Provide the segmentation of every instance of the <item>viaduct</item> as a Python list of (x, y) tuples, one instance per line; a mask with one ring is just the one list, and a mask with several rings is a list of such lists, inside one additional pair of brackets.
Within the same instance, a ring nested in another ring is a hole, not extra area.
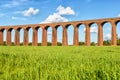
[(68, 44), (67, 27), (71, 25), (74, 27), (73, 46), (78, 46), (78, 34), (79, 36), (78, 31), (78, 29), (80, 25), (84, 24), (86, 28), (85, 35), (85, 44), (86, 46), (90, 46), (90, 26), (95, 23), (98, 25), (98, 46), (103, 46), (103, 25), (108, 22), (111, 24), (112, 28), (111, 36), (112, 36), (111, 40), (111, 44), (112, 46), (116, 46), (117, 45), (116, 34), (116, 27), (118, 23), (119, 21), (120, 23), (120, 18), (104, 18), (106, 19), (102, 19), (86, 20), (82, 21), (66, 22), (51, 23), (43, 24), (33, 24), (23, 25), (7, 26), (0, 26), (0, 44), (3, 44), (4, 40), (3, 41), (4, 36), (3, 33), (5, 29), (6, 31), (6, 45), (10, 46), (12, 42), (11, 41), (11, 32), (14, 28), (15, 34), (15, 39), (14, 41), (15, 45), (20, 45), (20, 30), (23, 29), (24, 31), (24, 38), (23, 45), (28, 45), (28, 40), (29, 38), (28, 33), (30, 28), (34, 29), (33, 30), (33, 34), (32, 43), (33, 46), (37, 46), (38, 44), (38, 29), (41, 28), (42, 30), (42, 46), (47, 46), (47, 31), (48, 27), (52, 27), (52, 46), (57, 46), (57, 28), (60, 26), (62, 26), (63, 31), (62, 34), (62, 46), (67, 46)]

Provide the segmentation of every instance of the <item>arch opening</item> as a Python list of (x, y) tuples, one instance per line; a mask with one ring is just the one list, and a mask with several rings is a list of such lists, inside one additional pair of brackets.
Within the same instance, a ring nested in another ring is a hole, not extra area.
[(47, 32), (47, 46), (51, 46), (52, 44), (52, 28), (53, 27), (49, 26), (46, 28)]
[(13, 28), (11, 31), (11, 45), (15, 45), (15, 30)]
[(57, 44), (58, 46), (62, 46), (62, 40), (63, 30), (62, 26), (57, 26)]
[(3, 32), (2, 37), (3, 35), (3, 40), (1, 41), (3, 41), (2, 45), (6, 45), (6, 36), (7, 38), (6, 33), (7, 35), (6, 31), (7, 33), (6, 29), (2, 29), (2, 34)]
[(98, 43), (98, 25), (96, 23), (92, 23), (90, 26), (90, 45), (92, 46), (96, 46)]
[(28, 28), (28, 45), (30, 45), (31, 47), (33, 40), (33, 30), (30, 26), (30, 28)]
[(84, 46), (85, 44), (85, 32), (86, 26), (83, 24), (82, 24), (78, 26), (79, 36), (79, 44), (80, 46)]
[(42, 28), (39, 27), (37, 30), (38, 30), (38, 36), (37, 34), (38, 38), (38, 42), (37, 42), (39, 47), (40, 46), (42, 45)]
[(24, 39), (24, 30), (25, 29), (21, 28), (19, 30), (20, 38), (19, 36), (20, 40), (20, 45), (23, 45)]
[(111, 34), (112, 30), (111, 32), (112, 27), (110, 22), (104, 22), (106, 23), (102, 24), (103, 28), (103, 44), (104, 46), (108, 46), (111, 45)]
[(116, 29), (117, 41), (116, 42), (119, 47), (120, 45), (120, 21), (119, 22), (118, 21), (116, 25)]
[(65, 28), (67, 28), (68, 40), (68, 44), (69, 46), (73, 46), (73, 40), (74, 30), (74, 26), (72, 25), (70, 25)]

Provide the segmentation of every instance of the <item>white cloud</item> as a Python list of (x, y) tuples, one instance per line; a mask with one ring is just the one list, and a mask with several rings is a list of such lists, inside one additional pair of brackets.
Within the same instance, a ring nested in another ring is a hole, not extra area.
[(40, 23), (46, 23), (59, 22), (65, 22), (69, 20), (65, 17), (62, 16), (69, 15), (75, 15), (74, 9), (73, 11), (70, 7), (66, 7), (66, 8), (60, 5), (61, 6), (57, 6), (59, 7), (55, 10), (58, 12), (51, 14), (53, 15), (49, 15), (43, 22)]
[(70, 7), (66, 7), (66, 8), (60, 5), (61, 6), (57, 6), (59, 7), (55, 10), (59, 12), (56, 12), (60, 15), (75, 15), (74, 9), (73, 11)]
[(111, 27), (107, 27), (106, 30), (111, 31)]
[(64, 17), (63, 17), (60, 15), (56, 13), (52, 14), (54, 15), (49, 15), (45, 21), (41, 23), (46, 23), (59, 22), (64, 22), (69, 20), (67, 19)]
[(21, 20), (26, 21), (26, 18), (24, 18), (12, 16), (12, 20)]
[(118, 17), (120, 17), (120, 14), (118, 14)]
[[(96, 26), (92, 26), (91, 28), (90, 26), (90, 33), (98, 33), (98, 30)], [(84, 31), (85, 33), (86, 29), (84, 26)]]
[(106, 34), (104, 37), (105, 40), (111, 40), (111, 34)]
[(29, 7), (29, 9), (22, 12), (23, 15), (29, 17), (33, 15), (34, 15), (38, 14), (39, 10), (40, 9), (35, 9), (31, 7), (30, 9)]
[(120, 34), (118, 34), (117, 37), (120, 38)]
[(96, 26), (92, 26), (90, 29), (90, 32), (93, 33), (97, 33), (98, 31), (97, 27)]
[(50, 31), (47, 32), (48, 35), (52, 35), (52, 32)]

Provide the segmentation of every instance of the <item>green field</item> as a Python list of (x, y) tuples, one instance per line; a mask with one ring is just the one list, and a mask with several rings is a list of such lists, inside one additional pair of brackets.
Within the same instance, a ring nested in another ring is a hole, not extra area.
[(28, 46), (30, 47), (20, 46), (19, 47), (13, 46), (1, 46), (0, 49), (0, 80), (119, 80), (120, 78), (120, 47), (110, 47), (112, 46), (106, 47), (62, 47), (36, 47)]

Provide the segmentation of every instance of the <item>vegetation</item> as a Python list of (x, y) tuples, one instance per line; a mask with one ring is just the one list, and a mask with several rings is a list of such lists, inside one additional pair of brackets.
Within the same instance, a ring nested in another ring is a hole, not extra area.
[(47, 46), (52, 46), (52, 43), (51, 42), (47, 42)]
[(108, 46), (112, 45), (111, 44), (111, 41), (109, 40), (105, 40), (104, 42), (103, 40), (103, 45)]
[(95, 42), (91, 42), (91, 46), (95, 46), (97, 44)]
[(117, 45), (120, 45), (120, 39), (117, 39)]
[(57, 42), (57, 46), (62, 46), (62, 43), (61, 42)]
[(72, 47), (74, 46), (68, 47), (44, 47), (20, 46), (1, 46), (0, 49), (0, 80), (119, 80), (120, 78), (120, 47), (85, 47), (87, 46), (81, 47)]
[(79, 45), (82, 46), (83, 45), (84, 47), (85, 43), (86, 42), (79, 42)]

